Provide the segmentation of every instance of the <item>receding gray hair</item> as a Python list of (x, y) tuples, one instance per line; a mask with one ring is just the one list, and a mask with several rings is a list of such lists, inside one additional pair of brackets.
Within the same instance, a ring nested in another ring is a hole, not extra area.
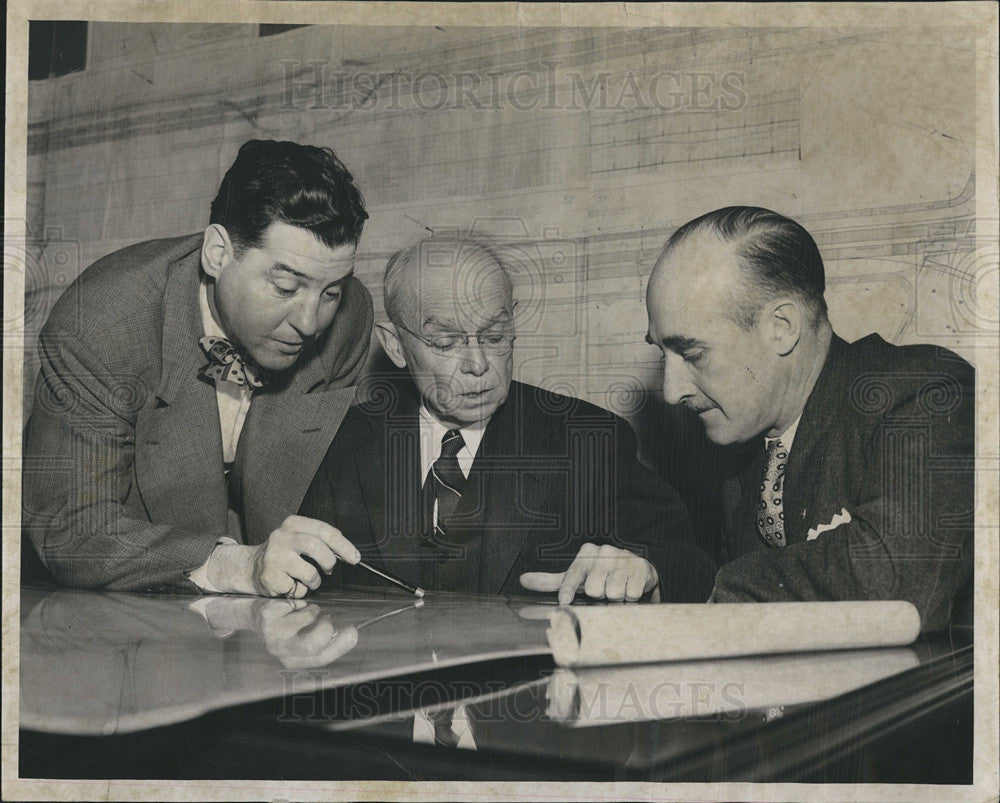
[(684, 224), (673, 233), (662, 250), (661, 259), (695, 232), (713, 231), (722, 241), (733, 245), (735, 254), (744, 268), (745, 277), (731, 294), (727, 305), (730, 316), (745, 331), (756, 325), (761, 308), (767, 299), (786, 293), (802, 299), (812, 314), (814, 326), (827, 319), (827, 306), (824, 298), (825, 276), (823, 261), (814, 239), (801, 224), (778, 213), (759, 207), (731, 206), (712, 211)]
[(405, 293), (407, 279), (422, 267), (435, 268), (450, 265), (456, 267), (470, 260), (478, 259), (494, 263), (500, 268), (511, 291), (514, 286), (494, 243), (481, 237), (457, 234), (436, 234), (423, 238), (410, 246), (398, 251), (391, 256), (385, 270), (383, 282), (383, 294), (385, 310), (390, 321), (395, 324), (402, 324), (408, 311), (412, 311), (415, 300), (412, 293)]

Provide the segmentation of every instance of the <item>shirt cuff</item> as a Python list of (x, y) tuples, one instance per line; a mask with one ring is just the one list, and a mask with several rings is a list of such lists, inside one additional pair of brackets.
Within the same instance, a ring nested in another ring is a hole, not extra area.
[[(222, 593), (208, 580), (208, 564), (211, 560), (211, 552), (209, 558), (199, 567), (191, 571), (186, 573), (187, 578), (200, 588), (205, 593), (215, 594)], [(227, 537), (221, 537), (216, 541), (215, 548), (222, 544), (238, 544), (234, 539)]]

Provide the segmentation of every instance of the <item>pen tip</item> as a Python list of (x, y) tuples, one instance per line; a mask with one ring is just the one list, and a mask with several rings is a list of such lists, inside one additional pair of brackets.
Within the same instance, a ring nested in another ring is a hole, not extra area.
[(425, 594), (424, 590), (418, 587), (415, 591), (415, 596), (419, 598), (423, 598)]

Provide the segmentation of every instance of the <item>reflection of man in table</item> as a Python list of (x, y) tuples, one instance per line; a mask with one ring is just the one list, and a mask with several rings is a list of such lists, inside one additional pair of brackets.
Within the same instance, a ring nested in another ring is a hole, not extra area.
[(316, 569), (299, 556), (304, 552), (325, 568), (356, 553), (331, 527), (292, 516), (352, 400), (354, 383), (368, 352), (372, 320), (370, 295), (353, 275), (354, 253), (367, 214), (351, 175), (330, 150), (284, 142), (252, 141), (245, 143), (221, 184), (205, 233), (142, 243), (111, 254), (87, 269), (54, 308), (40, 338), (41, 368), (35, 405), (26, 430), (23, 522), (44, 564), (65, 584), (116, 589), (150, 587), (301, 596), (309, 583), (318, 584)]
[(799, 224), (765, 209), (729, 206), (686, 223), (671, 236), (653, 271), (647, 290), (649, 340), (664, 352), (663, 393), (668, 403), (684, 405), (699, 415), (709, 439), (720, 444), (756, 442), (758, 459), (725, 487), (724, 565), (717, 577), (715, 601), (744, 601), (904, 599), (917, 605), (925, 629), (934, 629), (971, 610), (974, 372), (957, 355), (936, 346), (892, 346), (875, 334), (849, 344), (832, 332), (824, 299), (824, 267), (814, 240)]
[[(579, 588), (593, 599), (636, 600), (656, 593), (669, 600), (705, 600), (709, 594), (713, 567), (709, 559), (691, 543), (690, 524), (677, 495), (637, 460), (634, 433), (625, 421), (598, 407), (511, 380), (515, 331), (511, 281), (495, 253), (486, 244), (435, 236), (395, 255), (387, 267), (384, 286), (388, 323), (377, 330), (389, 358), (408, 373), (376, 383), (370, 402), (349, 411), (308, 493), (301, 514), (335, 524), (370, 560), (424, 588), (479, 593), (557, 592), (560, 602), (570, 602)], [(345, 582), (368, 583), (368, 577), (342, 566)]]
[(124, 732), (167, 725), (219, 707), (220, 703), (273, 698), (287, 689), (283, 668), (297, 669), (327, 666), (350, 652), (358, 640), (358, 630), (344, 618), (336, 619), (306, 600), (271, 599), (238, 595), (193, 597), (80, 592), (63, 589), (55, 591), (29, 591), (22, 599), (20, 670), (21, 725), (44, 730), (58, 723), (76, 733)]

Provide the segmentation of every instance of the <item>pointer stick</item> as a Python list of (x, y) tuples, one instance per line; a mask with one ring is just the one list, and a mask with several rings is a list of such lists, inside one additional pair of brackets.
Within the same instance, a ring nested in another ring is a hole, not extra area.
[(423, 589), (409, 584), (392, 574), (377, 568), (369, 564), (362, 560), (355, 565), (364, 569), (384, 579), (390, 583), (414, 595), (419, 598), (423, 598), (425, 593)]

